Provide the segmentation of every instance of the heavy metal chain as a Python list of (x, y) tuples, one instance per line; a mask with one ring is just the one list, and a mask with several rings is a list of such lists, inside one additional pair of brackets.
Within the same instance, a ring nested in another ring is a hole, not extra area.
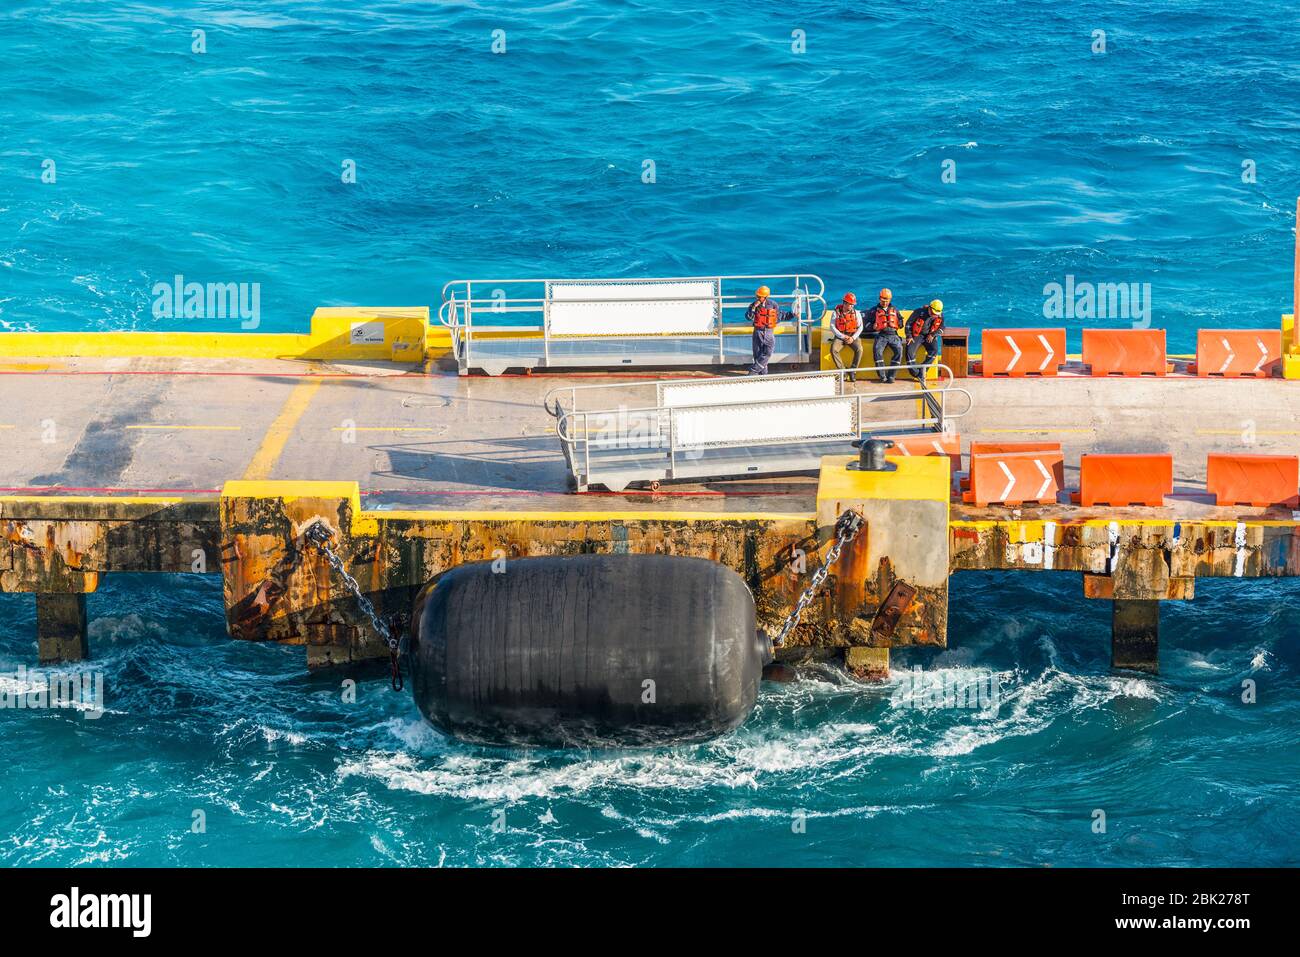
[(387, 623), (377, 613), (373, 604), (362, 591), (357, 581), (347, 570), (342, 560), (332, 547), (332, 534), (323, 522), (317, 521), (304, 530), (304, 539), (325, 557), (326, 561), (342, 581), (374, 628), (390, 649), (391, 681), (393, 689), (400, 691), (404, 684), (399, 665), (400, 644)]
[(772, 641), (774, 647), (781, 647), (789, 635), (798, 624), (802, 614), (828, 576), (830, 569), (840, 558), (843, 548), (855, 538), (864, 524), (863, 516), (856, 511), (846, 510), (837, 520), (834, 539), (822, 564), (813, 573), (807, 586), (800, 595), (794, 607), (785, 620), (779, 632)]

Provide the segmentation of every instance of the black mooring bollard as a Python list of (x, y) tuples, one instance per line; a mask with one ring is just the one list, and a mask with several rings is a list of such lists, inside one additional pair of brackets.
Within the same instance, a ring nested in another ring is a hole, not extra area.
[(853, 442), (853, 446), (859, 449), (859, 458), (857, 463), (851, 463), (849, 468), (856, 470), (871, 471), (882, 471), (886, 472), (896, 470), (896, 466), (886, 461), (885, 457), (887, 450), (894, 447), (895, 443), (891, 440), (883, 439), (867, 439)]

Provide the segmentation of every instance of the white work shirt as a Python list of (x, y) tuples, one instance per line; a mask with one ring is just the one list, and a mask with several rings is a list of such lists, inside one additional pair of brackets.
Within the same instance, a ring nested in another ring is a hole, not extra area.
[(856, 323), (856, 330), (850, 335), (845, 334), (838, 329), (835, 324), (835, 315), (832, 316), (831, 330), (835, 338), (851, 343), (855, 341), (861, 336), (864, 327), (862, 313), (854, 307), (852, 313)]

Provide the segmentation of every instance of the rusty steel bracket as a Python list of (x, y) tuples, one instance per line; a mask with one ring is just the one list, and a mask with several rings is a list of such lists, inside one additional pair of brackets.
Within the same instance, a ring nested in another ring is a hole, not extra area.
[(901, 580), (896, 581), (888, 594), (877, 610), (871, 626), (871, 632), (874, 637), (891, 638), (899, 622), (910, 606), (917, 594), (916, 588)]
[(231, 632), (234, 636), (250, 640), (257, 638), (257, 632), (253, 625), (268, 615), (278, 601), (288, 590), (288, 578), (302, 561), (303, 553), (299, 540), (289, 542), (285, 553), (253, 592), (234, 604), (230, 611)]

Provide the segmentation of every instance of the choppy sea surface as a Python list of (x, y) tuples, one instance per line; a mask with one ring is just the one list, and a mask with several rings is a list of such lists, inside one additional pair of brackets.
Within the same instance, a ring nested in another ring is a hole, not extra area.
[[(692, 6), (597, 0), (530, 5), (312, 2), (99, 4), (17, 1), (0, 12), (0, 330), (238, 329), (238, 321), (158, 318), (153, 287), (182, 274), (188, 281), (259, 284), (261, 331), (302, 330), (315, 305), (436, 303), (441, 283), (458, 277), (679, 275), (814, 270), (834, 293), (890, 285), (902, 305), (944, 297), (953, 324), (1035, 323), (1049, 282), (1150, 283), (1151, 324), (1168, 327), (1171, 351), (1190, 351), (1198, 325), (1274, 325), (1290, 303), (1294, 203), (1300, 188), (1300, 38), (1294, 6), (1260, 2), (711, 3)], [(1194, 602), (1167, 605), (1158, 679), (1110, 672), (1108, 605), (1084, 600), (1077, 575), (957, 575), (948, 650), (895, 654), (891, 681), (874, 687), (840, 678), (767, 686), (749, 723), (711, 744), (646, 752), (581, 754), (474, 749), (441, 738), (381, 676), (359, 678), (356, 703), (344, 702), (340, 676), (306, 677), (302, 651), (226, 640), (216, 578), (112, 575), (91, 599), (93, 660), (73, 670), (103, 679), (105, 712), (0, 709), (0, 862), (8, 864), (987, 864), (1300, 864), (1300, 694), (1296, 583), (1201, 582)], [(33, 688), (34, 612), (31, 596), (0, 594), (0, 700)], [(997, 691), (985, 709), (936, 707), (909, 685), (913, 669)]]

